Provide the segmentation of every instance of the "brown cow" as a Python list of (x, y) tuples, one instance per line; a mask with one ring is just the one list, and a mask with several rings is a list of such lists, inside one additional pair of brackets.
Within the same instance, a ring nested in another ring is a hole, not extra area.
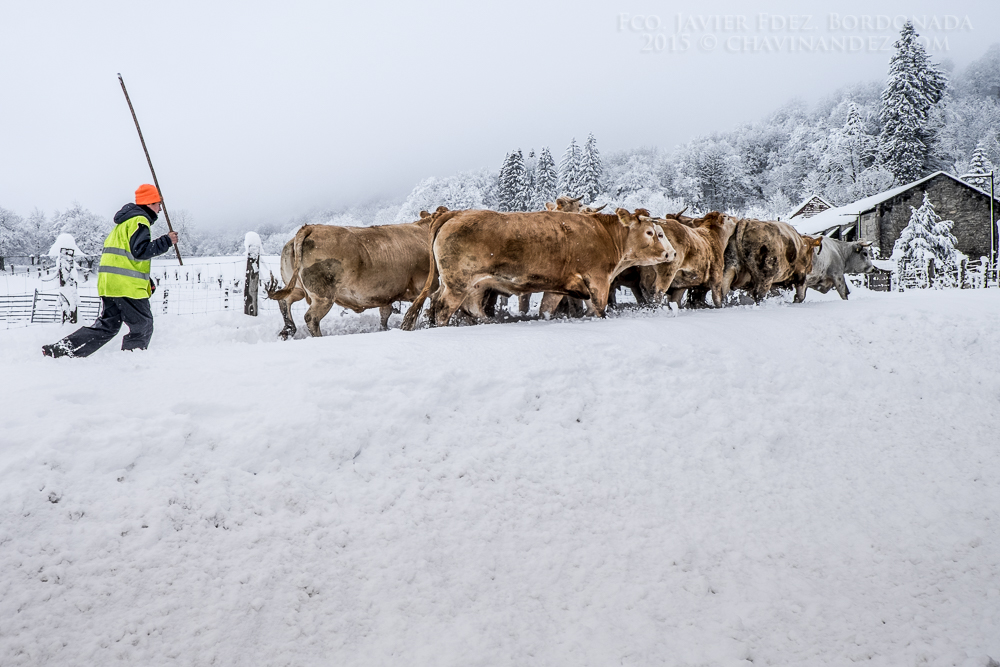
[(432, 256), (427, 281), (404, 318), (403, 329), (413, 329), (422, 305), (440, 273), (440, 286), (433, 296), (429, 314), (432, 324), (445, 325), (464, 302), (477, 317), (483, 292), (490, 289), (509, 294), (526, 294), (542, 291), (590, 300), (593, 311), (599, 316), (604, 317), (610, 284), (614, 276), (629, 266), (646, 265), (672, 260), (675, 253), (658, 225), (648, 218), (635, 216), (624, 209), (618, 209), (615, 216), (602, 214), (586, 215), (560, 212), (510, 213), (476, 210), (435, 214), (431, 229)]
[(285, 339), (296, 331), (289, 308), (292, 302), (304, 297), (310, 305), (305, 315), (306, 326), (312, 336), (321, 336), (320, 322), (334, 304), (359, 312), (372, 308), (380, 308), (382, 330), (386, 329), (394, 301), (415, 299), (428, 277), (431, 216), (424, 210), (421, 220), (413, 223), (368, 227), (343, 227), (327, 225), (306, 225), (300, 229), (293, 240), (286, 273), (285, 249), (282, 253), (282, 277), (286, 284), (284, 289), (268, 294), (271, 299), (279, 300), (285, 326), (280, 335)]
[(723, 304), (724, 251), (737, 226), (737, 220), (718, 212), (711, 212), (702, 218), (692, 220), (693, 227), (674, 219), (657, 219), (677, 253), (675, 261), (641, 268), (644, 289), (661, 302), (665, 294), (669, 301), (678, 305), (686, 290), (692, 288), (706, 288), (711, 290), (714, 305), (720, 308)]
[(723, 288), (726, 295), (732, 289), (747, 288), (758, 303), (768, 294), (772, 287), (790, 287), (795, 289), (794, 303), (798, 303), (804, 300), (806, 289), (806, 279), (812, 268), (814, 248), (821, 248), (822, 239), (799, 235), (796, 229), (786, 222), (740, 219), (726, 251), (726, 263)]

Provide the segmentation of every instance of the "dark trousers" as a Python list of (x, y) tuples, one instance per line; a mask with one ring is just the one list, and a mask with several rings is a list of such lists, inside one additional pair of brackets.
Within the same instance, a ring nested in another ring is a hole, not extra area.
[(123, 339), (122, 350), (144, 349), (148, 346), (153, 330), (153, 318), (148, 299), (135, 299), (124, 297), (102, 297), (102, 313), (91, 327), (82, 327), (56, 344), (75, 357), (87, 357), (113, 338), (119, 331), (123, 322), (129, 326), (129, 332)]

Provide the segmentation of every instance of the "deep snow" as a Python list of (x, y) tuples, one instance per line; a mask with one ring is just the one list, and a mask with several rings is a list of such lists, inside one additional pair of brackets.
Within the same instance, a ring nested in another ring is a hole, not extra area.
[[(0, 664), (5, 665), (610, 665), (983, 665), (1000, 654), (1000, 291), (854, 293), (849, 303), (810, 292), (808, 302), (690, 312), (627, 313), (604, 321), (533, 322), (275, 341), (281, 318), (230, 313), (158, 317), (150, 350), (123, 354), (115, 341), (87, 360), (45, 359), (38, 349), (73, 329), (51, 325), (0, 330)], [(377, 314), (338, 316), (336, 308), (324, 323), (327, 333), (377, 330)]]

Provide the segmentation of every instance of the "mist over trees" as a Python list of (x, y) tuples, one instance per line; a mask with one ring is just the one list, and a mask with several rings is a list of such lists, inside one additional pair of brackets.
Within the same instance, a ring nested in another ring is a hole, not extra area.
[[(942, 169), (954, 174), (987, 172), (1000, 162), (1000, 43), (958, 73), (931, 61), (911, 24), (903, 26), (883, 82), (860, 83), (837, 91), (813, 106), (793, 100), (762, 119), (742, 124), (730, 130), (697, 137), (669, 151), (655, 146), (601, 153), (594, 133), (581, 146), (573, 136), (556, 163), (549, 148), (513, 147), (495, 167), (422, 179), (403, 200), (376, 200), (333, 210), (320, 210), (257, 227), (267, 254), (276, 254), (303, 223), (364, 226), (415, 221), (422, 210), (479, 208), (506, 211), (538, 211), (561, 194), (583, 198), (584, 203), (633, 209), (642, 206), (657, 215), (688, 208), (689, 214), (720, 210), (747, 217), (782, 220), (806, 197), (815, 193), (835, 205), (846, 204)], [(60, 231), (71, 233), (85, 252), (98, 252), (111, 223), (76, 206), (48, 217), (38, 209), (24, 218), (0, 207), (0, 255), (43, 254)], [(171, 212), (181, 237), (181, 252), (190, 255), (242, 254), (245, 229), (204, 229), (186, 211)], [(989, 179), (969, 179), (982, 187)], [(154, 236), (166, 230), (155, 226)]]

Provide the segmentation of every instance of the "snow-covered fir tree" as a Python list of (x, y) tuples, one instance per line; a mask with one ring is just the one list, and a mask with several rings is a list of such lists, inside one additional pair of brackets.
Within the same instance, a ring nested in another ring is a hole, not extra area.
[[(886, 189), (892, 184), (892, 176), (887, 170), (879, 168), (872, 170), (877, 154), (877, 138), (869, 134), (856, 104), (852, 101), (848, 104), (847, 115), (843, 126), (831, 129), (827, 137), (813, 144), (812, 148), (818, 163), (816, 169), (807, 176), (808, 188), (821, 193), (835, 205), (842, 205)], [(873, 182), (881, 189), (870, 191)], [(873, 178), (888, 174), (890, 178)]]
[(512, 153), (507, 153), (502, 164), (498, 174), (497, 185), (497, 208), (499, 211), (506, 212), (510, 211), (513, 201), (513, 194), (509, 188), (510, 178), (510, 172), (512, 157)]
[(899, 39), (894, 44), (896, 51), (891, 59), (887, 84), (882, 94), (880, 117), (883, 126), (879, 141), (879, 162), (894, 175), (897, 183), (906, 183), (917, 179), (928, 171), (934, 157), (930, 150), (936, 139), (936, 127), (932, 120), (932, 112), (944, 97), (947, 85), (947, 76), (931, 62), (911, 22), (907, 21), (902, 28)]
[(533, 197), (531, 210), (543, 210), (546, 202), (554, 202), (557, 196), (558, 176), (554, 161), (548, 148), (543, 146), (539, 153), (534, 172), (533, 187)]
[[(995, 167), (989, 158), (986, 147), (986, 142), (981, 140), (977, 145), (969, 161), (968, 170), (968, 174), (986, 174), (987, 176), (981, 178), (969, 177), (965, 179), (968, 183), (985, 191), (989, 192), (990, 184), (990, 179), (988, 175), (991, 172), (995, 172)], [(994, 189), (996, 186), (996, 176), (994, 176)]]
[(849, 106), (847, 118), (842, 128), (835, 132), (831, 147), (833, 154), (833, 159), (847, 181), (853, 184), (859, 180), (863, 171), (872, 165), (876, 156), (877, 139), (867, 133), (864, 122), (855, 103), (851, 102)]
[(895, 243), (892, 256), (899, 264), (901, 268), (912, 267), (925, 276), (932, 264), (935, 273), (942, 273), (954, 270), (957, 262), (956, 238), (951, 232), (954, 223), (949, 220), (942, 220), (934, 209), (925, 191), (921, 206), (915, 209), (911, 206), (911, 218)]
[(580, 149), (573, 138), (563, 154), (559, 167), (558, 194), (574, 197), (580, 196), (581, 182), (581, 170), (582, 154)]
[(531, 204), (532, 196), (529, 177), (526, 172), (522, 151), (520, 149), (508, 154), (502, 167), (498, 179), (498, 210), (506, 212), (515, 211), (528, 211)]
[(601, 193), (603, 189), (602, 185), (604, 172), (603, 166), (594, 135), (590, 133), (584, 146), (580, 162), (579, 189), (575, 196), (582, 196), (584, 203), (593, 203)]

